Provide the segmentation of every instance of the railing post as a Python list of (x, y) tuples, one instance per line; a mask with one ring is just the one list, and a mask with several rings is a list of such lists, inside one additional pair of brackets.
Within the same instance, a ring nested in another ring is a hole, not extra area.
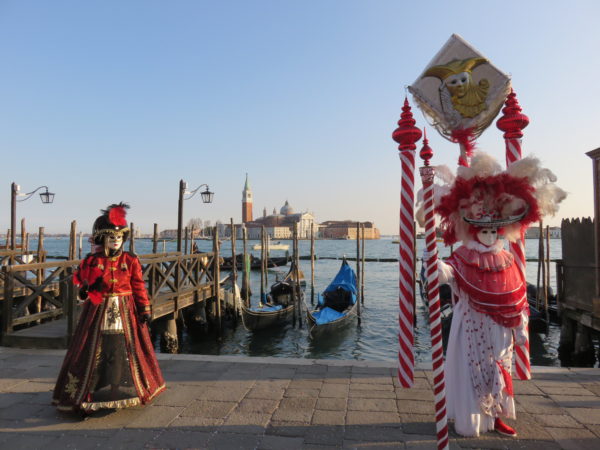
[(67, 336), (69, 345), (74, 334), (76, 323), (76, 290), (73, 284), (72, 279), (72, 274), (75, 272), (72, 266), (65, 268), (66, 274), (64, 281), (66, 285), (64, 288), (66, 292), (66, 303), (68, 304), (67, 323)]
[(2, 270), (4, 274), (4, 299), (2, 303), (3, 308), (2, 321), (2, 337), (3, 337), (12, 332), (12, 313), (13, 299), (14, 279), (13, 274), (9, 271), (10, 266), (3, 266)]

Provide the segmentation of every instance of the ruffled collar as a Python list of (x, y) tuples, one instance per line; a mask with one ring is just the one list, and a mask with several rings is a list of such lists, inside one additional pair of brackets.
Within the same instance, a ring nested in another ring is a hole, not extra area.
[(494, 246), (488, 247), (476, 242), (471, 241), (467, 244), (458, 247), (453, 253), (451, 257), (456, 259), (464, 264), (478, 269), (484, 271), (501, 271), (507, 269), (514, 263), (514, 259), (513, 255), (503, 249), (503, 243), (499, 240)]

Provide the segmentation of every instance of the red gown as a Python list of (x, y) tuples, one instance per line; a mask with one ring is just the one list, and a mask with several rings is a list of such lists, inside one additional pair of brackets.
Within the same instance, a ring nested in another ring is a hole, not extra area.
[(74, 277), (75, 284), (91, 286), (88, 298), (83, 306), (76, 330), (66, 355), (54, 389), (53, 402), (58, 409), (70, 411), (82, 410), (87, 412), (105, 408), (122, 408), (146, 403), (165, 389), (165, 383), (151, 341), (147, 325), (139, 322), (138, 314), (151, 310), (141, 270), (141, 265), (136, 255), (125, 252), (113, 257), (107, 257), (102, 253), (89, 254), (82, 262)]

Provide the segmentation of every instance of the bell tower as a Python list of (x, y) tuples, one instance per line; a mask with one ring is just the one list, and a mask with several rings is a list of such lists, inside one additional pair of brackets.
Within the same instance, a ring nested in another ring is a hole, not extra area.
[(249, 188), (248, 176), (246, 172), (246, 177), (245, 184), (243, 192), (242, 201), (242, 223), (253, 222), (253, 214), (252, 209), (253, 201), (251, 189)]

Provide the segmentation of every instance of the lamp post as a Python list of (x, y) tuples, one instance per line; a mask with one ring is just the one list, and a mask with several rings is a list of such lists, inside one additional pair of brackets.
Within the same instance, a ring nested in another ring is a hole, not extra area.
[[(187, 191), (187, 184), (184, 180), (180, 180), (179, 192), (178, 215), (177, 240), (177, 251), (180, 252), (182, 247), (182, 237), (183, 215), (183, 204), (184, 200), (188, 200), (192, 198), (197, 192), (197, 191), (204, 186), (207, 188), (201, 192), (202, 203), (212, 203), (214, 193), (209, 190), (209, 186), (206, 184), (202, 184), (195, 189), (191, 191)], [(185, 198), (186, 194), (189, 197)]]
[[(16, 231), (15, 233), (16, 225), (16, 205), (17, 201), (22, 202), (28, 200), (34, 194), (39, 190), (44, 188), (46, 191), (39, 193), (42, 203), (47, 204), (52, 203), (54, 198), (54, 193), (49, 192), (47, 186), (41, 186), (37, 188), (33, 191), (25, 194), (19, 194), (20, 186), (13, 182), (11, 185), (11, 249), (15, 251), (16, 245)], [(18, 195), (24, 196), (25, 198), (17, 200)]]

